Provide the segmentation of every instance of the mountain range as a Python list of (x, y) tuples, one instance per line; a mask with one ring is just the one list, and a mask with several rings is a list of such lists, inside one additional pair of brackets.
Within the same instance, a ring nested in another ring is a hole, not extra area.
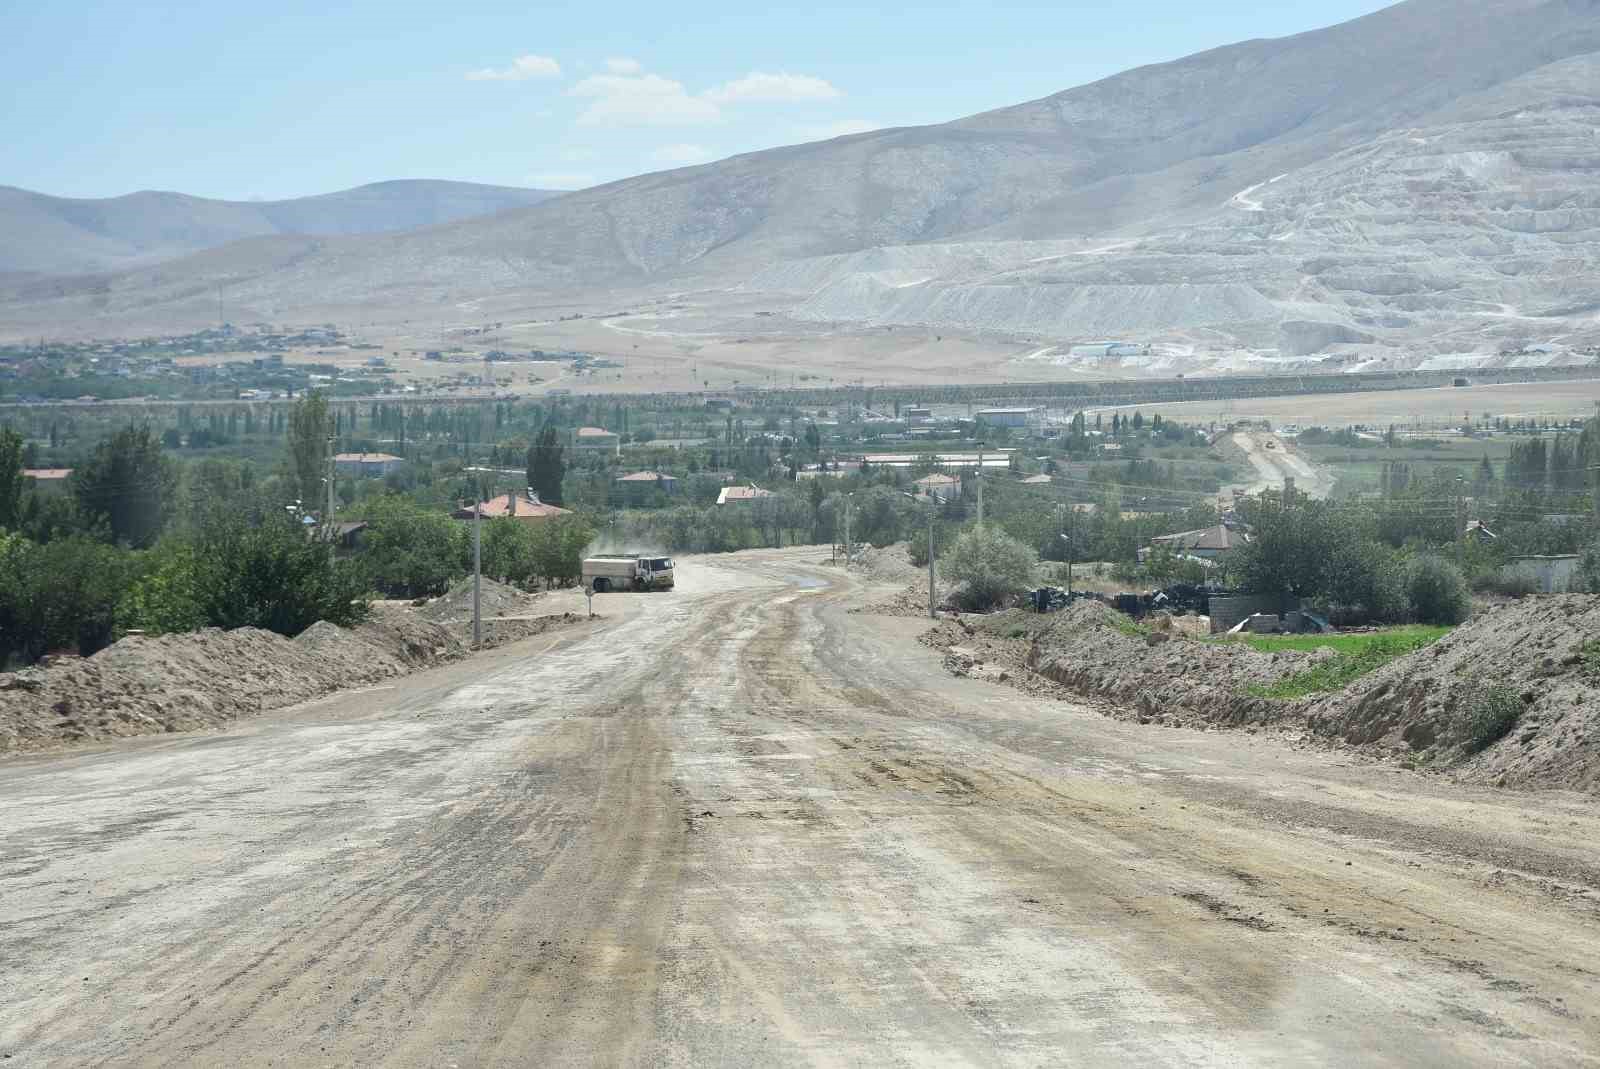
[(64, 275), (106, 272), (178, 258), (244, 238), (271, 235), (352, 235), (404, 230), (493, 214), (538, 203), (557, 194), (550, 191), (432, 180), (401, 180), (376, 183), (328, 194), (276, 201), (232, 201), (201, 198), (173, 192), (146, 191), (105, 199), (59, 197), (0, 185), (0, 272)]
[(392, 234), (253, 238), (177, 260), (88, 279), (25, 281), (0, 288), (0, 327), (82, 321), (204, 320), (215, 287), (262, 319), (405, 317), (459, 322), (467, 302), (512, 307), (561, 295), (698, 293), (706, 310), (759, 297), (794, 320), (853, 328), (901, 324), (1039, 340), (1038, 360), (1063, 364), (1122, 344), (1152, 367), (1180, 371), (1202, 353), (1243, 348), (1261, 359), (1315, 360), (1346, 368), (1377, 362), (1478, 359), (1506, 348), (1600, 344), (1600, 0), (1410, 0), (1361, 19), (1284, 39), (1251, 41), (1132, 71), (1031, 102), (933, 126), (881, 130), (632, 178), (488, 216)]

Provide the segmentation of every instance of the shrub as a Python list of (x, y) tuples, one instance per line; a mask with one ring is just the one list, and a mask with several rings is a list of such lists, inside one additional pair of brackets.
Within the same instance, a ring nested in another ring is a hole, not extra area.
[(1412, 561), (1407, 570), (1406, 589), (1412, 615), (1418, 622), (1445, 625), (1458, 624), (1468, 617), (1471, 605), (1467, 584), (1461, 572), (1452, 564), (1435, 556), (1423, 556)]
[(946, 578), (962, 586), (957, 597), (965, 607), (975, 610), (990, 609), (1009, 596), (1027, 589), (1033, 581), (1037, 557), (1033, 550), (994, 526), (970, 528), (958, 538), (944, 557), (942, 570)]
[(1467, 699), (1465, 722), (1463, 726), (1465, 737), (1465, 749), (1468, 754), (1476, 754), (1504, 737), (1516, 723), (1523, 710), (1522, 700), (1515, 690), (1508, 686), (1477, 681)]

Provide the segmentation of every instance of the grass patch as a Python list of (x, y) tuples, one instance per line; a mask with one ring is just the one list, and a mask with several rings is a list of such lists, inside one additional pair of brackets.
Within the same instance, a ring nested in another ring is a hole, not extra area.
[(1579, 648), (1578, 653), (1582, 674), (1593, 681), (1600, 682), (1600, 638), (1586, 642)]
[(1384, 649), (1396, 643), (1407, 645), (1405, 652), (1411, 652), (1438, 640), (1453, 629), (1446, 626), (1420, 625), (1409, 625), (1377, 631), (1339, 634), (1274, 635), (1256, 635), (1244, 634), (1218, 639), (1214, 641), (1242, 642), (1264, 652), (1276, 652), (1285, 650), (1312, 651), (1323, 648), (1330, 648), (1342, 654), (1362, 654), (1374, 649)]
[(1296, 699), (1340, 690), (1356, 679), (1393, 661), (1430, 645), (1450, 631), (1447, 627), (1416, 625), (1375, 632), (1340, 635), (1275, 636), (1247, 636), (1242, 641), (1261, 651), (1333, 649), (1337, 654), (1324, 662), (1268, 685), (1258, 685), (1247, 688), (1247, 692), (1255, 696), (1279, 699)]
[(1110, 626), (1122, 634), (1132, 637), (1144, 637), (1148, 634), (1148, 630), (1123, 613), (1117, 612), (1114, 619), (1110, 620)]
[(1515, 724), (1523, 711), (1523, 703), (1517, 692), (1511, 687), (1499, 684), (1489, 684), (1479, 680), (1468, 702), (1465, 729), (1466, 733), (1465, 748), (1468, 754), (1476, 754), (1503, 738)]

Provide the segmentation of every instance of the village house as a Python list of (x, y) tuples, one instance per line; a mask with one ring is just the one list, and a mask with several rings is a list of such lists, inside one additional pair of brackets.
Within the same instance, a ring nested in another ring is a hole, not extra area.
[(614, 485), (619, 493), (631, 499), (647, 496), (657, 491), (675, 497), (679, 491), (679, 480), (674, 476), (652, 471), (641, 471), (620, 476), (613, 480)]
[(731, 486), (725, 487), (720, 491), (716, 504), (720, 506), (732, 504), (745, 504), (759, 499), (773, 496), (773, 492), (751, 485), (747, 486)]
[(405, 463), (403, 458), (385, 453), (339, 453), (334, 456), (335, 468), (338, 474), (359, 476), (382, 477), (400, 469)]
[[(571, 514), (570, 510), (541, 502), (536, 492), (529, 489), (524, 491), (501, 494), (479, 504), (478, 513), (485, 519), (507, 517), (529, 523), (537, 523), (557, 517)], [(472, 505), (464, 505), (451, 513), (453, 519), (471, 521), (476, 517)]]
[(1156, 537), (1151, 540), (1151, 545), (1140, 549), (1137, 554), (1139, 562), (1144, 563), (1157, 547), (1165, 547), (1174, 554), (1206, 561), (1215, 560), (1231, 549), (1249, 542), (1249, 536), (1238, 529), (1219, 524), (1213, 527)]
[(620, 435), (597, 427), (581, 427), (574, 432), (572, 445), (575, 450), (581, 452), (602, 452), (620, 456)]

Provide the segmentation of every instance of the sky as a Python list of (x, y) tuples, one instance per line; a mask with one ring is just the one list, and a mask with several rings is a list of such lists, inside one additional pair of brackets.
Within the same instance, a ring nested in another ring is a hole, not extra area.
[(1286, 36), (1358, 17), (1388, 5), (1374, 0), (1267, 2), (1171, 0), (1071, 3), (938, 2), (871, 10), (854, 3), (502, 3), (421, 4), (400, 0), (262, 4), (129, 2), (28, 3), (0, 3), (0, 40), (6, 43), (6, 92), (0, 95), (0, 183), (63, 196), (104, 197), (152, 188), (236, 200), (296, 197), (395, 178), (430, 178), (565, 189), (873, 128), (934, 123), (1038, 98), (1134, 67), (1252, 38)]

